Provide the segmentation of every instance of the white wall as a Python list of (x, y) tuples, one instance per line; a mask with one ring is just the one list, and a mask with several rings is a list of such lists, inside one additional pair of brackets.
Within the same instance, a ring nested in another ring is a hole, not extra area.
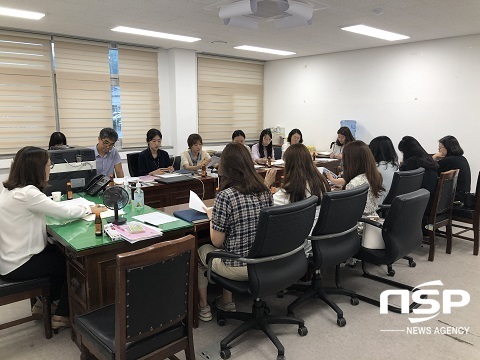
[(319, 150), (327, 150), (331, 142), (335, 140), (340, 120), (352, 119), (357, 121), (357, 138), (366, 142), (379, 135), (388, 135), (396, 145), (404, 135), (414, 135), (430, 154), (437, 151), (438, 139), (446, 135), (454, 135), (459, 141), (471, 166), (472, 174), (472, 191), (475, 187), (480, 165), (477, 140), (480, 130), (478, 119), (480, 112), (480, 35), (468, 36), (339, 53), (267, 62), (265, 68), (264, 105), (264, 119), (265, 127), (284, 125), (287, 134), (293, 128), (298, 128), (303, 132), (305, 145), (314, 145)]

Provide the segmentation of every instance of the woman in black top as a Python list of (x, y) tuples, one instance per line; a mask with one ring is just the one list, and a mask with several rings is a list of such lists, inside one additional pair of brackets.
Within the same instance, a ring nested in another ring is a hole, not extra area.
[(433, 159), (437, 161), (439, 166), (438, 169), (438, 173), (455, 169), (459, 169), (456, 192), (458, 194), (463, 194), (466, 192), (470, 192), (471, 182), (471, 173), (469, 164), (466, 158), (463, 156), (464, 152), (456, 138), (450, 135), (444, 137), (439, 140), (438, 152), (433, 155)]
[(428, 218), (436, 188), (438, 176), (437, 173), (438, 165), (428, 153), (424, 149), (416, 139), (410, 136), (404, 136), (397, 147), (403, 154), (403, 160), (400, 166), (400, 171), (413, 170), (421, 167), (425, 169), (425, 173), (423, 179), (421, 187), (429, 191), (430, 193), (430, 198), (424, 214), (424, 219), (423, 224), (425, 225)]
[(139, 173), (141, 176), (146, 175), (155, 175), (162, 174), (166, 172), (173, 172), (173, 167), (170, 161), (170, 157), (166, 151), (160, 149), (162, 139), (162, 135), (160, 131), (156, 129), (150, 129), (147, 133), (146, 139), (148, 147), (139, 154), (138, 163)]

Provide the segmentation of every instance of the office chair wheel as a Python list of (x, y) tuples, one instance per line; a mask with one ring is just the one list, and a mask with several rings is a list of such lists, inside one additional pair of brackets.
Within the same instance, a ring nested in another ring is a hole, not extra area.
[(413, 261), (409, 261), (409, 267), (413, 267), (412, 268), (416, 267), (416, 262), (412, 260)]
[(393, 277), (395, 274), (395, 270), (394, 270), (390, 268), (389, 270), (388, 268), (388, 276), (389, 276)]
[(340, 318), (338, 318), (337, 321), (337, 325), (340, 327), (344, 327), (346, 324), (346, 319), (342, 317)]
[(222, 359), (229, 359), (231, 356), (231, 351), (228, 349), (224, 349), (220, 351), (220, 355)]
[(308, 333), (308, 329), (304, 326), (300, 326), (298, 329), (298, 334), (303, 337), (304, 335), (305, 337)]
[(266, 307), (265, 305), (264, 310), (265, 315), (269, 315), (271, 311), (271, 310), (267, 305)]
[(355, 297), (351, 297), (353, 298), (350, 298), (351, 305), (355, 306), (359, 304), (359, 299)]
[(227, 324), (226, 319), (222, 318), (217, 318), (217, 325), (221, 326), (225, 326)]
[(284, 298), (284, 291), (283, 290), (278, 292), (277, 293), (277, 298)]

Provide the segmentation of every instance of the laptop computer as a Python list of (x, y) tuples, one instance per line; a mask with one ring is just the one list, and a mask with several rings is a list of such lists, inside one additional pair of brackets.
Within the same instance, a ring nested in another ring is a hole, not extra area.
[(159, 175), (154, 179), (157, 182), (167, 184), (175, 183), (180, 182), (190, 181), (194, 180), (194, 177), (185, 175), (172, 173), (173, 174), (169, 174)]

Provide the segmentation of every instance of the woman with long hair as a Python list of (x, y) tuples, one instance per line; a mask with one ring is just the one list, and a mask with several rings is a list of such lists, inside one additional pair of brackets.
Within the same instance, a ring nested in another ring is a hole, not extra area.
[[(206, 267), (206, 257), (208, 253), (219, 248), (243, 256), (247, 255), (254, 242), (259, 215), (261, 209), (273, 205), (272, 197), (263, 179), (256, 171), (248, 150), (241, 143), (229, 143), (222, 152), (219, 168), (219, 173), (221, 177), (220, 190), (215, 199), (213, 208), (205, 210), (210, 220), (210, 237), (213, 245), (204, 245), (199, 250), (199, 266), (198, 277), (200, 320), (209, 322), (212, 318), (211, 309), (207, 302), (207, 288), (208, 282), (204, 274)], [(212, 266), (213, 271), (227, 278), (240, 281), (248, 281), (248, 274), (246, 265), (235, 260), (223, 259), (214, 259)], [(217, 308), (226, 311), (236, 311), (231, 292), (224, 289), (223, 295), (216, 299), (215, 304)]]
[(398, 148), (403, 153), (403, 160), (400, 166), (400, 171), (413, 170), (423, 167), (425, 171), (421, 186), (423, 188), (430, 192), (430, 197), (424, 215), (424, 225), (426, 221), (431, 208), (431, 204), (436, 190), (438, 175), (437, 173), (438, 165), (413, 136), (404, 136), (399, 143)]
[(253, 145), (251, 150), (252, 156), (253, 161), (258, 164), (266, 164), (269, 156), (273, 162), (275, 159), (272, 142), (272, 133), (270, 129), (264, 129), (261, 133), (259, 138), (259, 142)]
[(344, 173), (344, 178), (345, 182), (344, 189), (351, 189), (365, 184), (369, 185), (367, 200), (363, 215), (366, 216), (376, 216), (376, 211), (379, 205), (380, 194), (385, 190), (382, 186), (382, 176), (378, 170), (372, 153), (369, 147), (362, 141), (354, 141), (345, 145), (343, 151)]
[(383, 181), (382, 186), (385, 190), (382, 193), (380, 197), (380, 203), (383, 203), (384, 198), (388, 193), (390, 189), (392, 182), (393, 178), (393, 174), (399, 169), (398, 156), (396, 152), (392, 142), (390, 138), (386, 136), (379, 136), (371, 140), (369, 146), (370, 150), (371, 150), (376, 162), (378, 170), (381, 173)]
[[(4, 187), (0, 193), (0, 275), (7, 280), (22, 281), (46, 276), (50, 278), (51, 300), (59, 300), (55, 313), (51, 320), (53, 329), (70, 326), (65, 257), (53, 245), (48, 243), (46, 229), (46, 216), (64, 219), (77, 219), (93, 212), (99, 212), (98, 208), (79, 205), (78, 203), (72, 204), (68, 201), (62, 202), (55, 202), (42, 192), (47, 187), (51, 166), (50, 156), (47, 151), (38, 147), (26, 146), (18, 151), (11, 165), (8, 179), (3, 182)], [(42, 305), (38, 300), (32, 309), (33, 314), (42, 314)]]
[(332, 151), (329, 158), (342, 159), (343, 155), (342, 156), (344, 146), (349, 143), (356, 140), (351, 132), (349, 127), (343, 126), (337, 131), (337, 139), (333, 144)]
[[(284, 186), (273, 195), (274, 205), (282, 205), (299, 201), (316, 194), (318, 198), (317, 208), (315, 218), (314, 227), (318, 218), (322, 196), (325, 192), (330, 191), (330, 187), (325, 177), (318, 171), (313, 162), (309, 151), (305, 145), (298, 143), (289, 146), (284, 155), (285, 166), (284, 171)], [(307, 254), (311, 252), (311, 245), (309, 240), (305, 247), (305, 251)]]
[(459, 196), (459, 198), (467, 192), (470, 192), (471, 182), (471, 172), (469, 164), (466, 158), (463, 156), (464, 152), (455, 136), (448, 135), (439, 140), (438, 152), (433, 155), (433, 159), (437, 161), (438, 165), (438, 174), (454, 169), (459, 169), (456, 192)]

